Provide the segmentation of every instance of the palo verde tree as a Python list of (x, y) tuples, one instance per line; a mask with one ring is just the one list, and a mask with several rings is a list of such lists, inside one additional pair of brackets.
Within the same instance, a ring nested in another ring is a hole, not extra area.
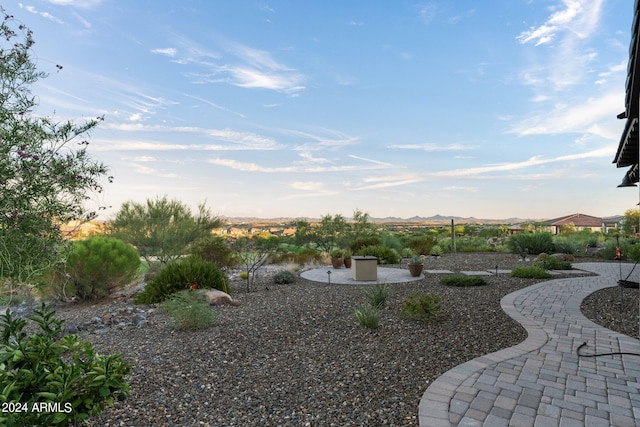
[(221, 222), (218, 218), (213, 216), (208, 208), (203, 203), (198, 206), (198, 214), (193, 216), (190, 207), (177, 200), (170, 200), (165, 196), (161, 198), (149, 199), (144, 204), (130, 201), (124, 203), (109, 226), (111, 233), (116, 237), (135, 246), (142, 257), (149, 263), (156, 259), (164, 264), (187, 253), (191, 244), (198, 239), (209, 236), (212, 230), (220, 226)]
[(303, 242), (311, 243), (321, 250), (328, 253), (335, 247), (341, 243), (341, 239), (345, 239), (349, 226), (344, 217), (340, 214), (332, 215), (328, 214), (321, 217), (320, 223), (312, 224), (304, 220), (296, 222), (296, 241), (299, 244)]
[(239, 238), (234, 242), (233, 246), (240, 264), (245, 270), (247, 274), (246, 283), (247, 292), (250, 292), (252, 286), (254, 281), (256, 272), (269, 261), (270, 258), (278, 252), (280, 240), (277, 236), (272, 235), (266, 232), (265, 234)]
[(0, 277), (7, 278), (14, 283), (27, 283), (58, 259), (65, 241), (60, 226), (72, 220), (88, 220), (95, 216), (95, 212), (87, 212), (83, 205), (90, 196), (102, 191), (102, 182), (108, 170), (103, 164), (95, 161), (88, 155), (86, 138), (102, 119), (98, 118), (81, 123), (63, 122), (35, 113), (37, 105), (36, 98), (31, 92), (30, 87), (48, 74), (37, 69), (32, 51), (34, 43), (31, 31), (0, 8), (3, 17), (0, 26)]

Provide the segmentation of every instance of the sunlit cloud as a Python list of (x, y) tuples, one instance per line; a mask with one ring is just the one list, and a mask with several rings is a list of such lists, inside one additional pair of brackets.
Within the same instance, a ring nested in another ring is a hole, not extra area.
[(622, 89), (608, 93), (599, 98), (591, 98), (580, 104), (570, 106), (559, 104), (549, 111), (545, 111), (529, 117), (512, 126), (507, 132), (516, 134), (520, 136), (542, 134), (579, 133), (588, 133), (592, 131), (597, 122), (602, 120), (611, 121), (619, 111), (624, 102), (624, 93)]
[(444, 151), (454, 151), (467, 150), (473, 148), (458, 144), (440, 145), (432, 143), (425, 143), (421, 144), (391, 144), (386, 148), (392, 149), (413, 150), (417, 150), (429, 152)]
[(260, 165), (252, 162), (245, 162), (229, 159), (216, 158), (214, 159), (208, 159), (207, 162), (212, 164), (229, 168), (235, 170), (246, 172), (277, 173), (317, 173), (340, 172), (345, 172), (369, 170), (374, 170), (388, 167), (376, 164), (358, 165), (325, 165), (296, 165), (276, 167)]
[(152, 175), (161, 178), (178, 178), (178, 175), (175, 173), (161, 173), (156, 170), (156, 169), (150, 167), (139, 165), (134, 166), (134, 171), (139, 174), (146, 175)]
[(66, 23), (62, 20), (54, 16), (48, 12), (41, 12), (37, 10), (34, 6), (26, 5), (19, 3), (19, 7), (33, 14), (39, 15), (47, 19), (59, 24), (63, 24)]
[(545, 23), (522, 32), (517, 38), (522, 44), (533, 43), (536, 47), (553, 43), (553, 48), (549, 50), (553, 55), (550, 62), (541, 66), (535, 66), (522, 73), (521, 79), (525, 84), (538, 85), (552, 85), (552, 89), (558, 90), (580, 82), (588, 69), (588, 65), (597, 58), (597, 52), (586, 43), (596, 30), (601, 17), (603, 0), (563, 0), (561, 9), (554, 11)]
[(106, 0), (46, 0), (47, 2), (55, 5), (64, 6), (69, 6), (77, 8), (87, 9), (95, 7), (100, 5)]
[[(179, 126), (175, 127), (158, 125), (147, 125), (140, 123), (115, 123), (102, 126), (106, 129), (130, 132), (168, 133), (169, 132), (178, 133), (197, 134), (209, 138), (233, 143), (235, 148), (255, 149), (268, 150), (283, 148), (284, 147), (272, 138), (263, 136), (248, 132), (244, 132), (227, 129), (210, 129), (195, 127)], [(208, 144), (198, 145), (194, 144), (190, 145), (181, 144), (177, 146), (188, 147), (204, 147), (204, 149), (212, 149), (213, 146)], [(130, 142), (125, 142), (122, 146), (124, 150)], [(148, 149), (153, 149), (154, 144), (150, 144)], [(134, 146), (138, 142), (133, 142)]]
[(545, 23), (537, 27), (532, 27), (528, 30), (522, 32), (517, 38), (523, 44), (533, 42), (536, 46), (548, 43), (555, 39), (559, 33), (565, 32), (570, 33), (579, 38), (587, 38), (597, 25), (602, 4), (602, 0), (562, 0), (564, 8), (553, 12)]
[(174, 58), (178, 53), (177, 49), (175, 48), (159, 48), (155, 49), (152, 49), (151, 52), (157, 54), (163, 55)]

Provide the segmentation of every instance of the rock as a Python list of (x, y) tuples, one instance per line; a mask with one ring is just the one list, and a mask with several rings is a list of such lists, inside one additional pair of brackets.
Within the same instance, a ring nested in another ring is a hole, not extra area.
[(203, 294), (207, 299), (210, 305), (221, 305), (226, 304), (236, 306), (240, 305), (239, 301), (232, 299), (230, 295), (222, 291), (215, 289), (208, 289), (203, 292)]

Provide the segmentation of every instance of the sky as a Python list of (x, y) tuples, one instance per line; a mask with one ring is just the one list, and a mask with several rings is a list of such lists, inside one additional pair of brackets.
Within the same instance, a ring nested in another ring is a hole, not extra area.
[(638, 189), (617, 187), (626, 171), (612, 164), (625, 122), (615, 117), (623, 111), (633, 5), (629, 0), (329, 0), (323, 1), (245, 0), (27, 0), (2, 2), (6, 12), (33, 30), (37, 68), (50, 74), (31, 88), (39, 103), (36, 114), (77, 121), (104, 115), (104, 121), (90, 134), (88, 152), (108, 166), (114, 180), (95, 203), (111, 207), (101, 212), (101, 219), (110, 219), (125, 201), (140, 202), (164, 196), (195, 207), (204, 201), (215, 215), (230, 217), (319, 217), (328, 213), (350, 217), (357, 208), (375, 218), (443, 215), (458, 217), (548, 219), (576, 213), (597, 216), (619, 215), (638, 204)]

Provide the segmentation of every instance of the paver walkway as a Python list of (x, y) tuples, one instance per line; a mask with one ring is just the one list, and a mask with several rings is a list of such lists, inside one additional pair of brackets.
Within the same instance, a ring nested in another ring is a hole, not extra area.
[[(557, 279), (537, 284), (505, 296), (501, 302), (502, 309), (526, 328), (529, 337), (519, 345), (480, 357), (453, 368), (437, 379), (424, 393), (419, 406), (419, 426), (556, 426), (560, 427), (583, 426), (640, 426), (640, 341), (608, 330), (588, 320), (581, 314), (580, 305), (583, 299), (594, 291), (617, 285), (617, 279), (626, 278), (631, 271), (632, 264), (602, 263), (573, 264), (575, 268), (596, 273), (600, 276)], [(577, 353), (578, 346), (586, 342), (580, 354), (623, 352), (639, 355), (609, 355), (594, 357), (580, 357)], [(628, 280), (638, 281), (638, 268)]]

